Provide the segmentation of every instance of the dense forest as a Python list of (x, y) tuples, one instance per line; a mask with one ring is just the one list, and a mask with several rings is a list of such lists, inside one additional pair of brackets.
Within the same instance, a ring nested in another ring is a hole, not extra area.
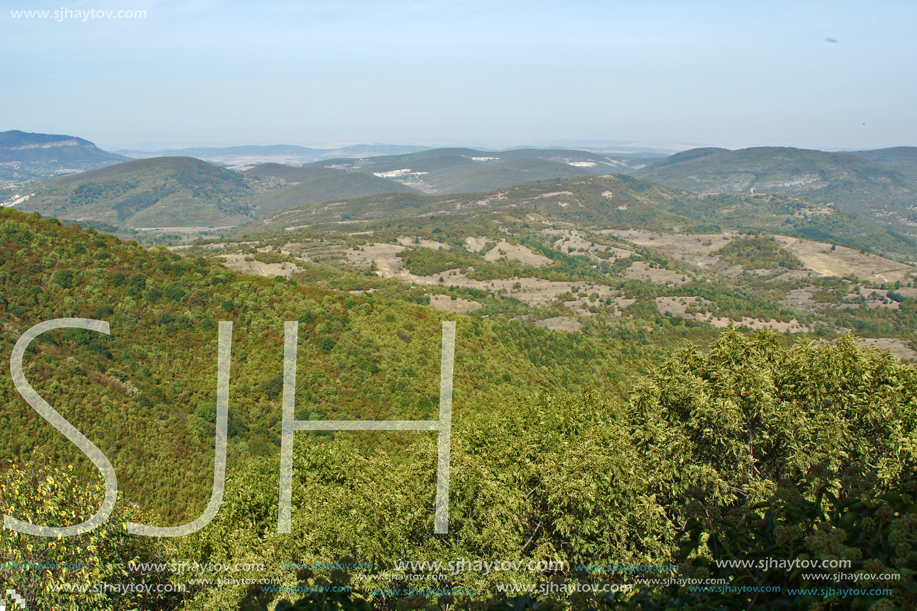
[[(385, 292), (356, 294), (303, 281), (242, 276), (201, 257), (142, 247), (84, 228), (3, 208), (0, 212), (0, 356), (9, 363), (16, 342), (33, 325), (57, 318), (85, 318), (109, 321), (110, 335), (79, 329), (49, 330), (28, 345), (22, 370), (30, 386), (109, 458), (119, 481), (116, 510), (102, 526), (75, 538), (47, 538), (0, 530), (0, 572), (5, 583), (35, 609), (140, 609), (225, 610), (307, 608), (436, 609), (537, 608), (847, 609), (910, 610), (917, 604), (917, 488), (917, 370), (848, 337), (820, 344), (767, 331), (697, 331), (704, 344), (674, 346), (679, 326), (640, 306), (656, 296), (651, 292), (612, 333), (560, 333), (497, 317), (484, 318), (445, 313)], [(36, 524), (67, 526), (88, 519), (102, 505), (105, 487), (96, 466), (22, 399), (11, 376), (2, 375), (0, 503), (5, 515)], [(434, 534), (438, 438), (427, 431), (296, 432), (291, 534), (277, 533), (284, 321), (297, 321), (299, 330), (295, 404), (297, 420), (436, 420), (440, 402), (440, 331), (443, 321), (456, 320), (449, 533)], [(210, 524), (190, 535), (171, 539), (127, 535), (124, 522), (174, 527), (201, 516), (211, 495), (217, 422), (217, 327), (222, 320), (233, 322), (228, 405), (227, 475), (221, 508)], [(851, 561), (851, 565), (815, 577), (788, 570), (718, 565), (723, 560)], [(763, 238), (723, 252), (724, 256), (795, 266), (793, 259)], [(717, 590), (647, 582), (609, 566), (673, 567), (677, 576)], [(668, 347), (648, 341), (643, 321), (668, 325)], [(405, 264), (431, 269), (447, 263), (431, 253)], [(596, 591), (569, 593), (572, 584), (596, 586)], [(909, 301), (902, 300), (903, 316), (913, 316)], [(501, 261), (487, 273), (507, 274)]]

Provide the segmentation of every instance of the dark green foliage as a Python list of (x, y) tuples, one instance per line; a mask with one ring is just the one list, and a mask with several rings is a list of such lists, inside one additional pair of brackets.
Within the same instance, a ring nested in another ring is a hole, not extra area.
[[(37, 208), (60, 217), (71, 218), (87, 215), (98, 216), (116, 214), (118, 223), (130, 223), (136, 226), (170, 226), (224, 221), (227, 216), (246, 215), (250, 212), (252, 196), (241, 175), (199, 160), (185, 157), (168, 157), (163, 158), (129, 161), (118, 165), (73, 175), (57, 177), (49, 181), (30, 199), (28, 209)], [(105, 230), (115, 229), (108, 225)]]
[(111, 354), (108, 349), (108, 343), (107, 336), (89, 331), (84, 329), (72, 328), (68, 328), (63, 331), (63, 338), (67, 341), (72, 342), (78, 347), (85, 347), (107, 358), (111, 358)]
[(73, 272), (68, 269), (60, 269), (55, 271), (52, 277), (52, 282), (53, 282), (62, 288), (67, 289), (72, 288), (73, 284)]
[(175, 191), (175, 187), (154, 186), (151, 190), (144, 191), (123, 199), (112, 207), (115, 211), (119, 221), (123, 221), (130, 217), (139, 211), (151, 207), (157, 203), (162, 199)]
[(283, 375), (272, 375), (262, 380), (257, 386), (257, 390), (270, 398), (275, 399), (281, 395), (283, 388)]
[(373, 607), (364, 599), (355, 597), (349, 592), (324, 592), (313, 594), (299, 600), (293, 605), (283, 602), (277, 604), (276, 611), (332, 611), (336, 610), (347, 611), (374, 611)]
[(146, 277), (140, 273), (133, 273), (127, 281), (127, 295), (133, 297), (139, 297), (142, 293), (146, 286)]
[(75, 207), (95, 204), (97, 202), (105, 198), (111, 198), (119, 196), (136, 187), (138, 185), (128, 182), (123, 183), (92, 183), (82, 184), (78, 186), (71, 191), (67, 205)]
[(155, 286), (151, 286), (146, 292), (143, 297), (146, 302), (155, 304), (161, 299), (162, 295), (161, 291)]
[(329, 353), (335, 347), (336, 343), (333, 337), (329, 336), (323, 336), (319, 341), (318, 345), (320, 350), (325, 353)]
[(803, 269), (804, 265), (798, 258), (780, 247), (778, 243), (772, 238), (756, 237), (746, 239), (734, 240), (722, 248), (711, 254), (721, 254), (722, 260), (732, 265), (741, 265), (746, 269), (773, 269), (777, 268), (796, 269)]
[(176, 282), (173, 282), (166, 286), (162, 294), (168, 299), (175, 302), (181, 302), (186, 298), (186, 293), (180, 284)]
[(207, 422), (212, 423), (216, 421), (216, 402), (206, 402), (199, 405), (194, 412), (196, 416)]
[[(707, 520), (691, 520), (684, 528), (685, 535), (675, 561), (680, 567), (679, 577), (698, 580), (719, 579), (726, 587), (694, 588), (672, 586), (643, 589), (630, 599), (626, 608), (647, 611), (674, 609), (767, 611), (774, 609), (829, 611), (851, 609), (902, 611), (917, 608), (917, 481), (912, 480), (901, 488), (901, 492), (887, 493), (873, 499), (871, 482), (854, 466), (842, 479), (850, 486), (840, 498), (821, 487), (810, 494), (810, 485), (782, 481), (775, 495), (767, 501)], [(850, 567), (836, 568), (787, 567), (787, 562), (835, 562), (849, 560)], [(891, 595), (870, 594), (874, 589), (891, 589)], [(750, 566), (721, 566), (717, 564), (748, 562)], [(830, 588), (838, 594), (825, 597), (824, 590)], [(848, 593), (859, 589), (858, 596)]]

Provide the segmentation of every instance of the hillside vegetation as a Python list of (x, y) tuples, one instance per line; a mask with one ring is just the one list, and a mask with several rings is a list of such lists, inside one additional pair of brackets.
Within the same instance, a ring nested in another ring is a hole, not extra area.
[(768, 231), (873, 250), (895, 256), (917, 257), (917, 243), (904, 235), (839, 209), (818, 209), (808, 202), (794, 197), (767, 195), (701, 195), (622, 175), (609, 175), (539, 181), (512, 186), (484, 194), (460, 194), (436, 196), (406, 193), (337, 200), (292, 208), (270, 215), (263, 220), (234, 230), (235, 235), (267, 234), (289, 228), (344, 221), (405, 218), (433, 214), (446, 214), (454, 220), (497, 213), (520, 219), (531, 213), (552, 220), (610, 228), (693, 233), (719, 232), (724, 229)]
[[(336, 199), (343, 199), (391, 193), (410, 193), (414, 192), (411, 188), (385, 179), (359, 173), (339, 173), (321, 176), (317, 172), (315, 178), (302, 180), (298, 184), (287, 186), (261, 196), (258, 200), (257, 215), (265, 216), (273, 212), (307, 204), (311, 204)], [(305, 171), (298, 174), (304, 178)], [(319, 170), (324, 168), (314, 168)]]
[(894, 147), (882, 149), (852, 152), (852, 154), (868, 159), (882, 166), (906, 176), (912, 180), (917, 180), (917, 147)]
[[(29, 327), (46, 320), (71, 317), (102, 319), (111, 322), (111, 336), (75, 329), (49, 332), (35, 341), (25, 368), (28, 380), (42, 396), (109, 455), (120, 476), (123, 493), (145, 511), (157, 512), (166, 524), (200, 511), (207, 498), (213, 448), (217, 321), (234, 321), (229, 461), (276, 454), (279, 446), (283, 321), (299, 320), (300, 356), (297, 413), (299, 419), (434, 419), (438, 409), (440, 323), (450, 315), (404, 301), (381, 299), (238, 275), (204, 261), (119, 243), (112, 237), (3, 209), (0, 233), (3, 248), (12, 254), (0, 268), (0, 352), (8, 362), (15, 340)], [(643, 366), (652, 349), (621, 352), (621, 340), (555, 334), (549, 330), (498, 320), (471, 319), (459, 326), (457, 354), (463, 361), (455, 376), (456, 392), (464, 396), (460, 411), (490, 411), (511, 394), (547, 388), (616, 387), (632, 369)], [(8, 377), (1, 379), (7, 433), (0, 440), (0, 458), (26, 457), (38, 452), (81, 464), (78, 453), (19, 397)], [(366, 444), (392, 448), (413, 441), (411, 437), (368, 435)]]
[[(836, 153), (801, 149), (774, 147), (763, 147), (730, 151), (722, 149), (699, 149), (680, 153), (637, 171), (635, 175), (647, 180), (704, 193), (766, 193), (799, 197), (821, 205), (833, 205), (874, 222), (901, 230), (917, 217), (910, 208), (917, 205), (917, 183), (913, 182), (913, 164), (901, 154), (886, 153), (877, 155)], [(880, 164), (871, 158), (890, 160)], [(897, 161), (889, 163), (893, 156)]]
[(47, 183), (19, 208), (25, 211), (35, 210), (60, 218), (133, 227), (166, 227), (204, 225), (233, 225), (251, 218), (251, 195), (239, 174), (193, 158), (174, 157), (129, 162), (81, 174), (57, 178)]
[[(0, 268), (0, 356), (9, 361), (13, 344), (28, 327), (63, 316), (109, 320), (111, 336), (73, 329), (45, 333), (30, 345), (23, 368), (33, 388), (109, 457), (118, 476), (120, 511), (113, 519), (174, 526), (200, 515), (210, 494), (213, 464), (217, 321), (233, 321), (227, 480), (222, 507), (210, 525), (192, 535), (169, 540), (128, 537), (113, 523), (78, 540), (35, 540), (5, 530), (0, 536), (0, 558), (5, 562), (73, 562), (78, 545), (86, 570), (25, 571), (2, 568), (4, 580), (41, 605), (129, 609), (262, 609), (312, 588), (344, 583), (376, 609), (475, 609), (509, 596), (496, 590), (503, 583), (628, 583), (630, 578), (593, 567), (620, 564), (668, 564), (678, 557), (685, 524), (701, 534), (718, 532), (718, 517), (750, 511), (779, 492), (782, 480), (803, 481), (851, 501), (905, 488), (917, 451), (917, 374), (913, 368), (845, 336), (827, 346), (766, 331), (748, 335), (733, 328), (711, 337), (704, 324), (676, 324), (653, 307), (655, 293), (585, 334), (559, 333), (513, 321), (445, 313), (413, 302), (419, 296), (394, 279), (308, 265), (297, 282), (239, 275), (193, 252), (185, 256), (125, 243), (92, 230), (6, 209), (0, 212), (0, 242), (9, 256)], [(95, 468), (20, 397), (8, 376), (0, 378), (3, 424), (0, 498), (7, 513), (40, 522), (74, 523), (95, 512), (101, 483)], [(457, 321), (448, 535), (433, 535), (436, 436), (422, 432), (295, 433), (292, 534), (276, 532), (284, 322), (299, 321), (296, 419), (436, 419), (439, 401), (439, 339), (442, 320)], [(495, 559), (526, 563), (550, 560), (564, 564), (543, 570), (414, 572), (399, 562), (483, 562)], [(53, 583), (90, 584), (113, 579), (143, 584), (184, 583), (184, 593), (148, 592), (117, 599), (109, 593), (57, 592)], [(880, 569), (903, 576), (886, 604), (906, 605), (917, 544), (904, 538)], [(786, 256), (764, 237), (735, 240), (721, 255), (779, 267)], [(184, 562), (255, 565), (240, 582), (208, 587), (195, 580), (225, 578), (218, 570), (184, 572), (173, 568)], [(557, 254), (555, 274), (595, 274), (589, 258)], [(592, 594), (541, 596), (559, 609), (583, 609), (601, 602)], [(754, 297), (697, 283), (709, 298), (760, 309)], [(898, 529), (911, 518), (910, 496), (881, 515)], [(354, 294), (313, 285), (361, 281), (377, 291)], [(703, 341), (709, 352), (688, 344), (664, 357), (661, 346), (680, 337)], [(335, 563), (372, 567), (359, 570), (289, 568)], [(131, 569), (131, 562), (162, 562), (166, 570)], [(652, 285), (631, 282), (618, 285), (639, 296)], [(458, 227), (428, 235), (458, 241)], [(495, 260), (487, 273), (499, 276), (510, 262)], [(871, 559), (859, 558), (851, 570), (873, 570)], [(664, 263), (653, 251), (639, 250), (645, 261)], [(819, 558), (836, 559), (841, 552), (826, 547)], [(415, 594), (399, 595), (408, 575)], [(661, 597), (664, 590), (651, 588), (637, 596)], [(656, 336), (641, 328), (647, 323), (660, 326)], [(859, 472), (870, 485), (851, 484)]]

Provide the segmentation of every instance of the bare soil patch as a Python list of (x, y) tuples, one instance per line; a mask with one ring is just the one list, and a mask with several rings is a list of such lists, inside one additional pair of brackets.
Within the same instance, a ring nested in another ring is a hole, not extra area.
[(546, 328), (556, 331), (573, 332), (580, 332), (582, 325), (577, 319), (570, 317), (565, 317), (561, 316), (542, 320), (536, 322), (535, 327)]
[(484, 306), (476, 301), (471, 301), (460, 298), (451, 298), (446, 295), (438, 295), (430, 295), (430, 305), (434, 308), (443, 311), (447, 311), (460, 314), (466, 314), (478, 310)]
[(289, 278), (293, 274), (303, 270), (294, 264), (289, 262), (273, 263), (264, 263), (253, 260), (246, 260), (246, 255), (242, 254), (230, 254), (228, 255), (218, 255), (225, 260), (224, 265), (231, 270), (246, 274), (268, 277), (272, 277), (281, 276), (285, 278)]
[(659, 285), (673, 286), (677, 287), (687, 283), (688, 278), (682, 274), (666, 269), (657, 267), (652, 269), (646, 261), (636, 261), (629, 266), (624, 277), (630, 279), (639, 280)]
[(378, 269), (376, 273), (382, 277), (393, 277), (402, 267), (402, 261), (396, 255), (405, 250), (404, 246), (389, 244), (374, 243), (364, 245), (361, 250), (357, 251), (350, 250), (346, 251), (347, 262), (351, 265), (360, 268), (369, 268), (374, 261)]
[(345, 249), (341, 242), (322, 239), (316, 239), (307, 241), (292, 243), (288, 243), (279, 249), (280, 254), (291, 255), (304, 261), (314, 263), (325, 263), (335, 261), (339, 261), (346, 258)]
[(585, 315), (592, 315), (587, 309), (594, 303), (593, 299), (603, 299), (610, 298), (619, 310), (635, 302), (635, 300), (623, 298), (620, 292), (607, 286), (589, 283), (558, 282), (534, 278), (513, 278), (485, 281), (468, 278), (460, 269), (448, 270), (442, 273), (425, 276), (414, 275), (404, 268), (402, 260), (397, 255), (404, 250), (403, 246), (379, 243), (364, 245), (362, 251), (346, 251), (348, 264), (365, 269), (375, 262), (377, 275), (384, 278), (393, 278), (416, 285), (468, 287), (512, 296), (531, 306), (547, 306), (563, 297), (568, 300), (571, 294), (574, 299), (564, 301), (564, 305), (573, 312)]
[(490, 262), (494, 262), (504, 257), (509, 260), (516, 260), (524, 265), (534, 267), (541, 267), (552, 263), (551, 259), (542, 255), (536, 254), (526, 247), (512, 244), (503, 239), (493, 248), (483, 255), (485, 260)]
[[(797, 257), (814, 275), (827, 276), (856, 276), (862, 279), (877, 282), (892, 283), (899, 280), (903, 282), (911, 274), (917, 273), (917, 268), (896, 262), (876, 255), (863, 253), (853, 249), (837, 246), (832, 251), (832, 245), (798, 238), (776, 235), (775, 239), (787, 250)], [(746, 238), (743, 234), (733, 233), (693, 235), (694, 234), (662, 233), (631, 229), (627, 230), (604, 230), (599, 233), (610, 234), (638, 245), (656, 249), (702, 269), (713, 269), (728, 275), (735, 275), (744, 271), (740, 266), (719, 271), (719, 255), (711, 254), (732, 240)], [(784, 279), (809, 277), (809, 272), (796, 270), (783, 273)]]
[(731, 324), (742, 326), (754, 329), (770, 328), (780, 332), (790, 332), (795, 333), (808, 332), (812, 329), (806, 325), (799, 323), (796, 319), (786, 322), (756, 318), (745, 317), (740, 321), (724, 317), (714, 317), (711, 312), (704, 313), (698, 312), (687, 313), (687, 309), (701, 309), (705, 306), (714, 304), (708, 300), (697, 297), (657, 297), (656, 302), (657, 307), (664, 316), (667, 312), (673, 316), (708, 323), (719, 328), (723, 328)]
[(882, 350), (889, 350), (893, 356), (901, 360), (909, 361), (917, 358), (917, 351), (914, 350), (907, 341), (899, 339), (889, 338), (863, 338), (857, 342), (863, 345), (867, 345)]
[(778, 303), (784, 306), (796, 310), (814, 313), (818, 309), (818, 305), (812, 298), (815, 291), (815, 287), (803, 287), (789, 291), (785, 298)]
[(573, 255), (584, 255), (594, 260), (605, 260), (596, 253), (613, 253), (613, 258), (634, 256), (635, 252), (625, 249), (596, 243), (586, 239), (577, 230), (553, 229), (544, 229), (541, 234), (559, 237), (553, 244), (554, 248)]
[(465, 239), (466, 246), (465, 247), (467, 251), (474, 252), (479, 252), (484, 249), (487, 243), (487, 238), (483, 237), (472, 237), (470, 236)]
[(688, 314), (687, 309), (698, 309), (705, 306), (715, 306), (712, 301), (699, 297), (693, 296), (687, 297), (658, 297), (655, 301), (660, 312), (664, 315), (667, 313), (677, 317), (702, 320), (694, 316), (700, 316), (700, 314), (693, 312)]
[(720, 256), (710, 254), (723, 247), (733, 239), (741, 237), (737, 234), (698, 234), (659, 233), (641, 230), (631, 229), (629, 230), (603, 230), (599, 233), (615, 236), (637, 245), (655, 249), (665, 253), (680, 261), (693, 265), (701, 269), (713, 269), (718, 267)]
[(796, 256), (809, 268), (823, 276), (856, 276), (861, 279), (877, 282), (893, 283), (897, 281), (905, 281), (909, 275), (917, 272), (917, 268), (896, 262), (876, 255), (864, 253), (841, 246), (832, 247), (831, 245), (802, 239), (783, 236), (774, 236), (784, 248)]

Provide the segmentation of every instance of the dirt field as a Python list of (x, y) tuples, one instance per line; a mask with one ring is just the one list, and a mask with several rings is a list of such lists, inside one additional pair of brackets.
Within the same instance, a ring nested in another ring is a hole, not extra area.
[(796, 289), (790, 291), (784, 299), (780, 301), (780, 305), (796, 310), (814, 313), (819, 307), (812, 298), (815, 291), (815, 287), (804, 287)]
[(664, 234), (641, 230), (604, 230), (599, 233), (615, 236), (638, 245), (659, 250), (682, 262), (704, 269), (714, 268), (718, 266), (720, 256), (710, 254), (721, 248), (734, 238), (741, 237), (737, 234), (705, 234), (701, 235), (677, 234)]
[(780, 244), (803, 262), (807, 267), (823, 276), (856, 276), (861, 279), (876, 282), (894, 283), (896, 281), (905, 281), (910, 274), (917, 273), (917, 269), (882, 257), (839, 246), (832, 252), (831, 245), (785, 236), (774, 236)]
[[(831, 245), (803, 239), (779, 236), (774, 236), (781, 246), (800, 259), (814, 276), (856, 276), (863, 280), (892, 283), (898, 280), (903, 282), (911, 274), (917, 273), (917, 269), (876, 255), (862, 253), (839, 245), (832, 252)], [(692, 235), (686, 234), (663, 234), (640, 230), (603, 230), (601, 233), (615, 236), (641, 246), (660, 250), (679, 260), (702, 269), (714, 269), (719, 267), (719, 255), (710, 254), (732, 241), (746, 236), (735, 233)], [(808, 271), (795, 270), (783, 273), (785, 278), (796, 277), (802, 278), (809, 275)], [(745, 271), (739, 265), (718, 272), (733, 276)]]
[(490, 262), (494, 262), (504, 257), (510, 260), (516, 260), (524, 265), (532, 267), (541, 267), (552, 263), (551, 259), (542, 255), (535, 254), (529, 249), (523, 246), (513, 245), (503, 240), (493, 248), (483, 255), (484, 259)]
[(289, 242), (279, 249), (280, 254), (290, 255), (308, 262), (315, 263), (323, 263), (335, 260), (340, 260), (346, 257), (345, 249), (341, 242), (321, 239), (300, 242)]
[(807, 332), (811, 330), (808, 326), (800, 324), (796, 319), (786, 322), (771, 320), (767, 321), (757, 318), (743, 317), (742, 321), (733, 321), (728, 318), (714, 317), (712, 313), (703, 314), (699, 312), (687, 313), (687, 309), (692, 308), (698, 309), (702, 306), (713, 304), (704, 298), (692, 297), (657, 297), (656, 301), (657, 307), (662, 315), (667, 313), (677, 317), (709, 323), (719, 328), (723, 328), (731, 324), (742, 326), (754, 329), (770, 328), (780, 332), (790, 332), (794, 333)]
[(686, 276), (663, 268), (650, 268), (648, 263), (644, 261), (636, 261), (629, 266), (624, 277), (630, 279), (639, 280), (659, 285), (673, 286), (677, 287), (686, 283), (690, 279)]
[(375, 261), (377, 268), (377, 274), (383, 277), (395, 277), (396, 272), (402, 268), (402, 260), (396, 255), (406, 249), (402, 246), (390, 244), (373, 243), (364, 245), (360, 251), (347, 250), (345, 254), (349, 265), (360, 268), (368, 268)]
[(581, 233), (575, 230), (557, 229), (544, 229), (541, 233), (545, 235), (556, 236), (559, 238), (553, 243), (554, 248), (573, 255), (583, 254), (593, 260), (604, 260), (595, 253), (602, 252), (607, 252), (614, 253), (615, 258), (622, 257), (630, 257), (636, 254), (629, 250), (595, 243), (582, 237)]
[(909, 343), (904, 340), (888, 338), (864, 338), (858, 342), (863, 345), (871, 346), (881, 350), (889, 350), (893, 356), (901, 360), (908, 361), (917, 359), (917, 351), (911, 348)]
[(293, 274), (302, 270), (302, 268), (287, 262), (268, 264), (257, 261), (246, 261), (246, 255), (240, 254), (230, 254), (228, 255), (218, 255), (225, 261), (224, 265), (231, 270), (247, 274), (269, 277), (281, 276), (285, 278), (289, 278)]
[(660, 313), (665, 314), (668, 312), (675, 316), (693, 319), (696, 314), (687, 314), (687, 308), (699, 308), (703, 306), (714, 306), (713, 302), (703, 298), (691, 296), (692, 297), (659, 297), (655, 300)]
[(471, 252), (480, 252), (486, 245), (487, 241), (488, 241), (486, 237), (472, 237), (470, 236), (465, 239), (466, 244), (465, 248)]
[(434, 308), (443, 311), (447, 311), (455, 313), (464, 314), (470, 313), (479, 309), (484, 306), (476, 301), (470, 301), (460, 298), (453, 299), (448, 296), (436, 294), (438, 295), (430, 295), (430, 305)]
[[(412, 274), (402, 266), (402, 260), (396, 255), (404, 250), (403, 245), (377, 244), (366, 244), (361, 251), (348, 250), (346, 254), (348, 263), (359, 268), (367, 268), (374, 262), (376, 266), (376, 274), (384, 278), (395, 278), (405, 282), (423, 286), (451, 286), (466, 287), (511, 295), (529, 305), (540, 306), (547, 306), (566, 293), (574, 293), (574, 289), (580, 289), (575, 295), (575, 299), (565, 302), (566, 307), (576, 314), (591, 315), (587, 308), (592, 303), (587, 296), (597, 294), (599, 299), (611, 298), (618, 309), (626, 307), (636, 300), (623, 298), (618, 291), (607, 286), (588, 283), (556, 282), (534, 278), (515, 278), (484, 281), (471, 279), (457, 269), (427, 276), (419, 276)], [(441, 276), (444, 282), (438, 281)]]

